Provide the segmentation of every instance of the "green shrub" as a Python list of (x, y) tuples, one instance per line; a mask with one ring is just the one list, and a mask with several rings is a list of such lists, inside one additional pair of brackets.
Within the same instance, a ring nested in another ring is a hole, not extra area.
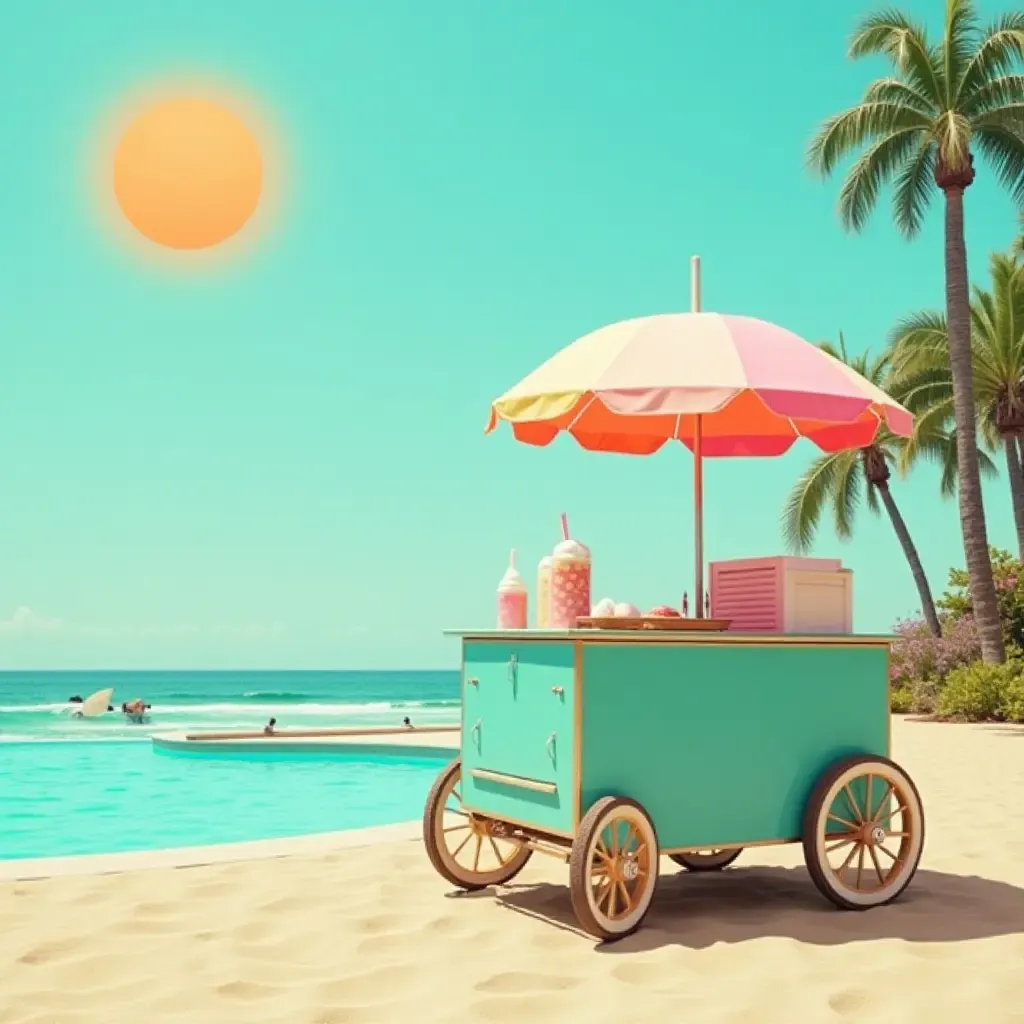
[(1019, 675), (1007, 681), (1001, 695), (1001, 705), (1000, 710), (1002, 718), (1009, 722), (1024, 724), (1024, 677)]
[(910, 688), (910, 710), (916, 714), (930, 715), (936, 712), (940, 694), (944, 685), (944, 680), (933, 678), (926, 678), (913, 681)]
[(902, 687), (893, 687), (890, 696), (890, 709), (893, 714), (906, 714), (911, 711), (912, 705), (912, 695), (909, 689)]
[(949, 675), (938, 697), (937, 710), (944, 717), (976, 722), (1002, 718), (1004, 710), (1004, 694), (1009, 691), (1012, 684), (1020, 682), (1020, 666), (1013, 663), (1002, 665), (990, 665), (979, 662), (953, 671)]

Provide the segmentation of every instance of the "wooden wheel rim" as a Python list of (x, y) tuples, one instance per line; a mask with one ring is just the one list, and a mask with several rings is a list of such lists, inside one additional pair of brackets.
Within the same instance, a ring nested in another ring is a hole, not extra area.
[(452, 771), (442, 790), (433, 822), (435, 844), (440, 857), (452, 875), (482, 886), (500, 883), (508, 879), (514, 863), (529, 856), (530, 851), (517, 842), (504, 837), (504, 825), (471, 814), (463, 810), (460, 786), (461, 778), (459, 771)]
[[(850, 905), (862, 907), (874, 906), (894, 898), (909, 882), (920, 858), (923, 841), (923, 813), (919, 797), (909, 779), (902, 771), (888, 763), (867, 761), (852, 765), (838, 775), (824, 795), (819, 806), (814, 831), (815, 855), (826, 883)], [(853, 785), (861, 779), (865, 787), (862, 797)]]
[(586, 852), (587, 877), (586, 894), (588, 906), (595, 919), (604, 930), (612, 934), (630, 932), (644, 916), (652, 899), (655, 886), (657, 840), (647, 816), (637, 807), (624, 804), (610, 809), (594, 831)]

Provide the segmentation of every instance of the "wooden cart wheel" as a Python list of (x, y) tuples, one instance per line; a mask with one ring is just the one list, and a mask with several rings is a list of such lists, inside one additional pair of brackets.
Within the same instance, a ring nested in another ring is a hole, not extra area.
[(894, 762), (884, 757), (859, 755), (840, 760), (823, 775), (813, 791), (805, 813), (802, 838), (805, 860), (812, 880), (823, 895), (841, 909), (862, 910), (892, 902), (906, 889), (917, 869), (923, 851), (924, 819), (920, 796), (910, 777)]
[(634, 932), (641, 924), (649, 909), (656, 887), (659, 856), (657, 837), (649, 816), (639, 804), (626, 798), (604, 797), (591, 806), (582, 821), (570, 854), (570, 892), (573, 907), (582, 929), (600, 939), (618, 939)]
[(716, 849), (683, 853), (669, 854), (669, 859), (691, 872), (705, 872), (722, 870), (732, 864), (738, 857), (742, 851), (742, 847), (735, 848)]
[(507, 838), (503, 824), (463, 811), (460, 785), (461, 775), (461, 760), (457, 757), (440, 774), (428, 794), (423, 819), (423, 837), (428, 856), (435, 870), (450, 883), (468, 891), (472, 891), (507, 882), (520, 872), (530, 858), (532, 851), (518, 842)]

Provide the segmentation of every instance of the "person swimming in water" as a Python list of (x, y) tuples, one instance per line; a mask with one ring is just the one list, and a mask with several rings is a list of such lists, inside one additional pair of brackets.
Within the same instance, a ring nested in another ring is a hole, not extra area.
[(121, 710), (130, 720), (136, 723), (142, 723), (145, 719), (145, 712), (151, 708), (151, 704), (145, 703), (141, 698), (137, 698), (131, 701), (122, 703)]

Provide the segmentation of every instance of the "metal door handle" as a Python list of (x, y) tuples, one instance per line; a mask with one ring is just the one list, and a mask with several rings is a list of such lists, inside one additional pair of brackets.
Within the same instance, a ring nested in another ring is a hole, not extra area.
[(475, 736), (479, 736), (481, 728), (482, 719), (478, 719), (471, 729), (470, 734), (471, 739)]
[(514, 653), (509, 659), (508, 668), (508, 681), (512, 683), (516, 683), (517, 669), (517, 657)]
[(564, 687), (560, 686), (551, 686), (551, 692), (557, 696), (561, 696), (564, 695)]
[(555, 752), (556, 732), (552, 732), (546, 742), (546, 748), (549, 756), (553, 761), (555, 758)]
[(467, 680), (467, 685), (474, 686), (478, 686), (479, 682), (478, 678), (472, 677)]

